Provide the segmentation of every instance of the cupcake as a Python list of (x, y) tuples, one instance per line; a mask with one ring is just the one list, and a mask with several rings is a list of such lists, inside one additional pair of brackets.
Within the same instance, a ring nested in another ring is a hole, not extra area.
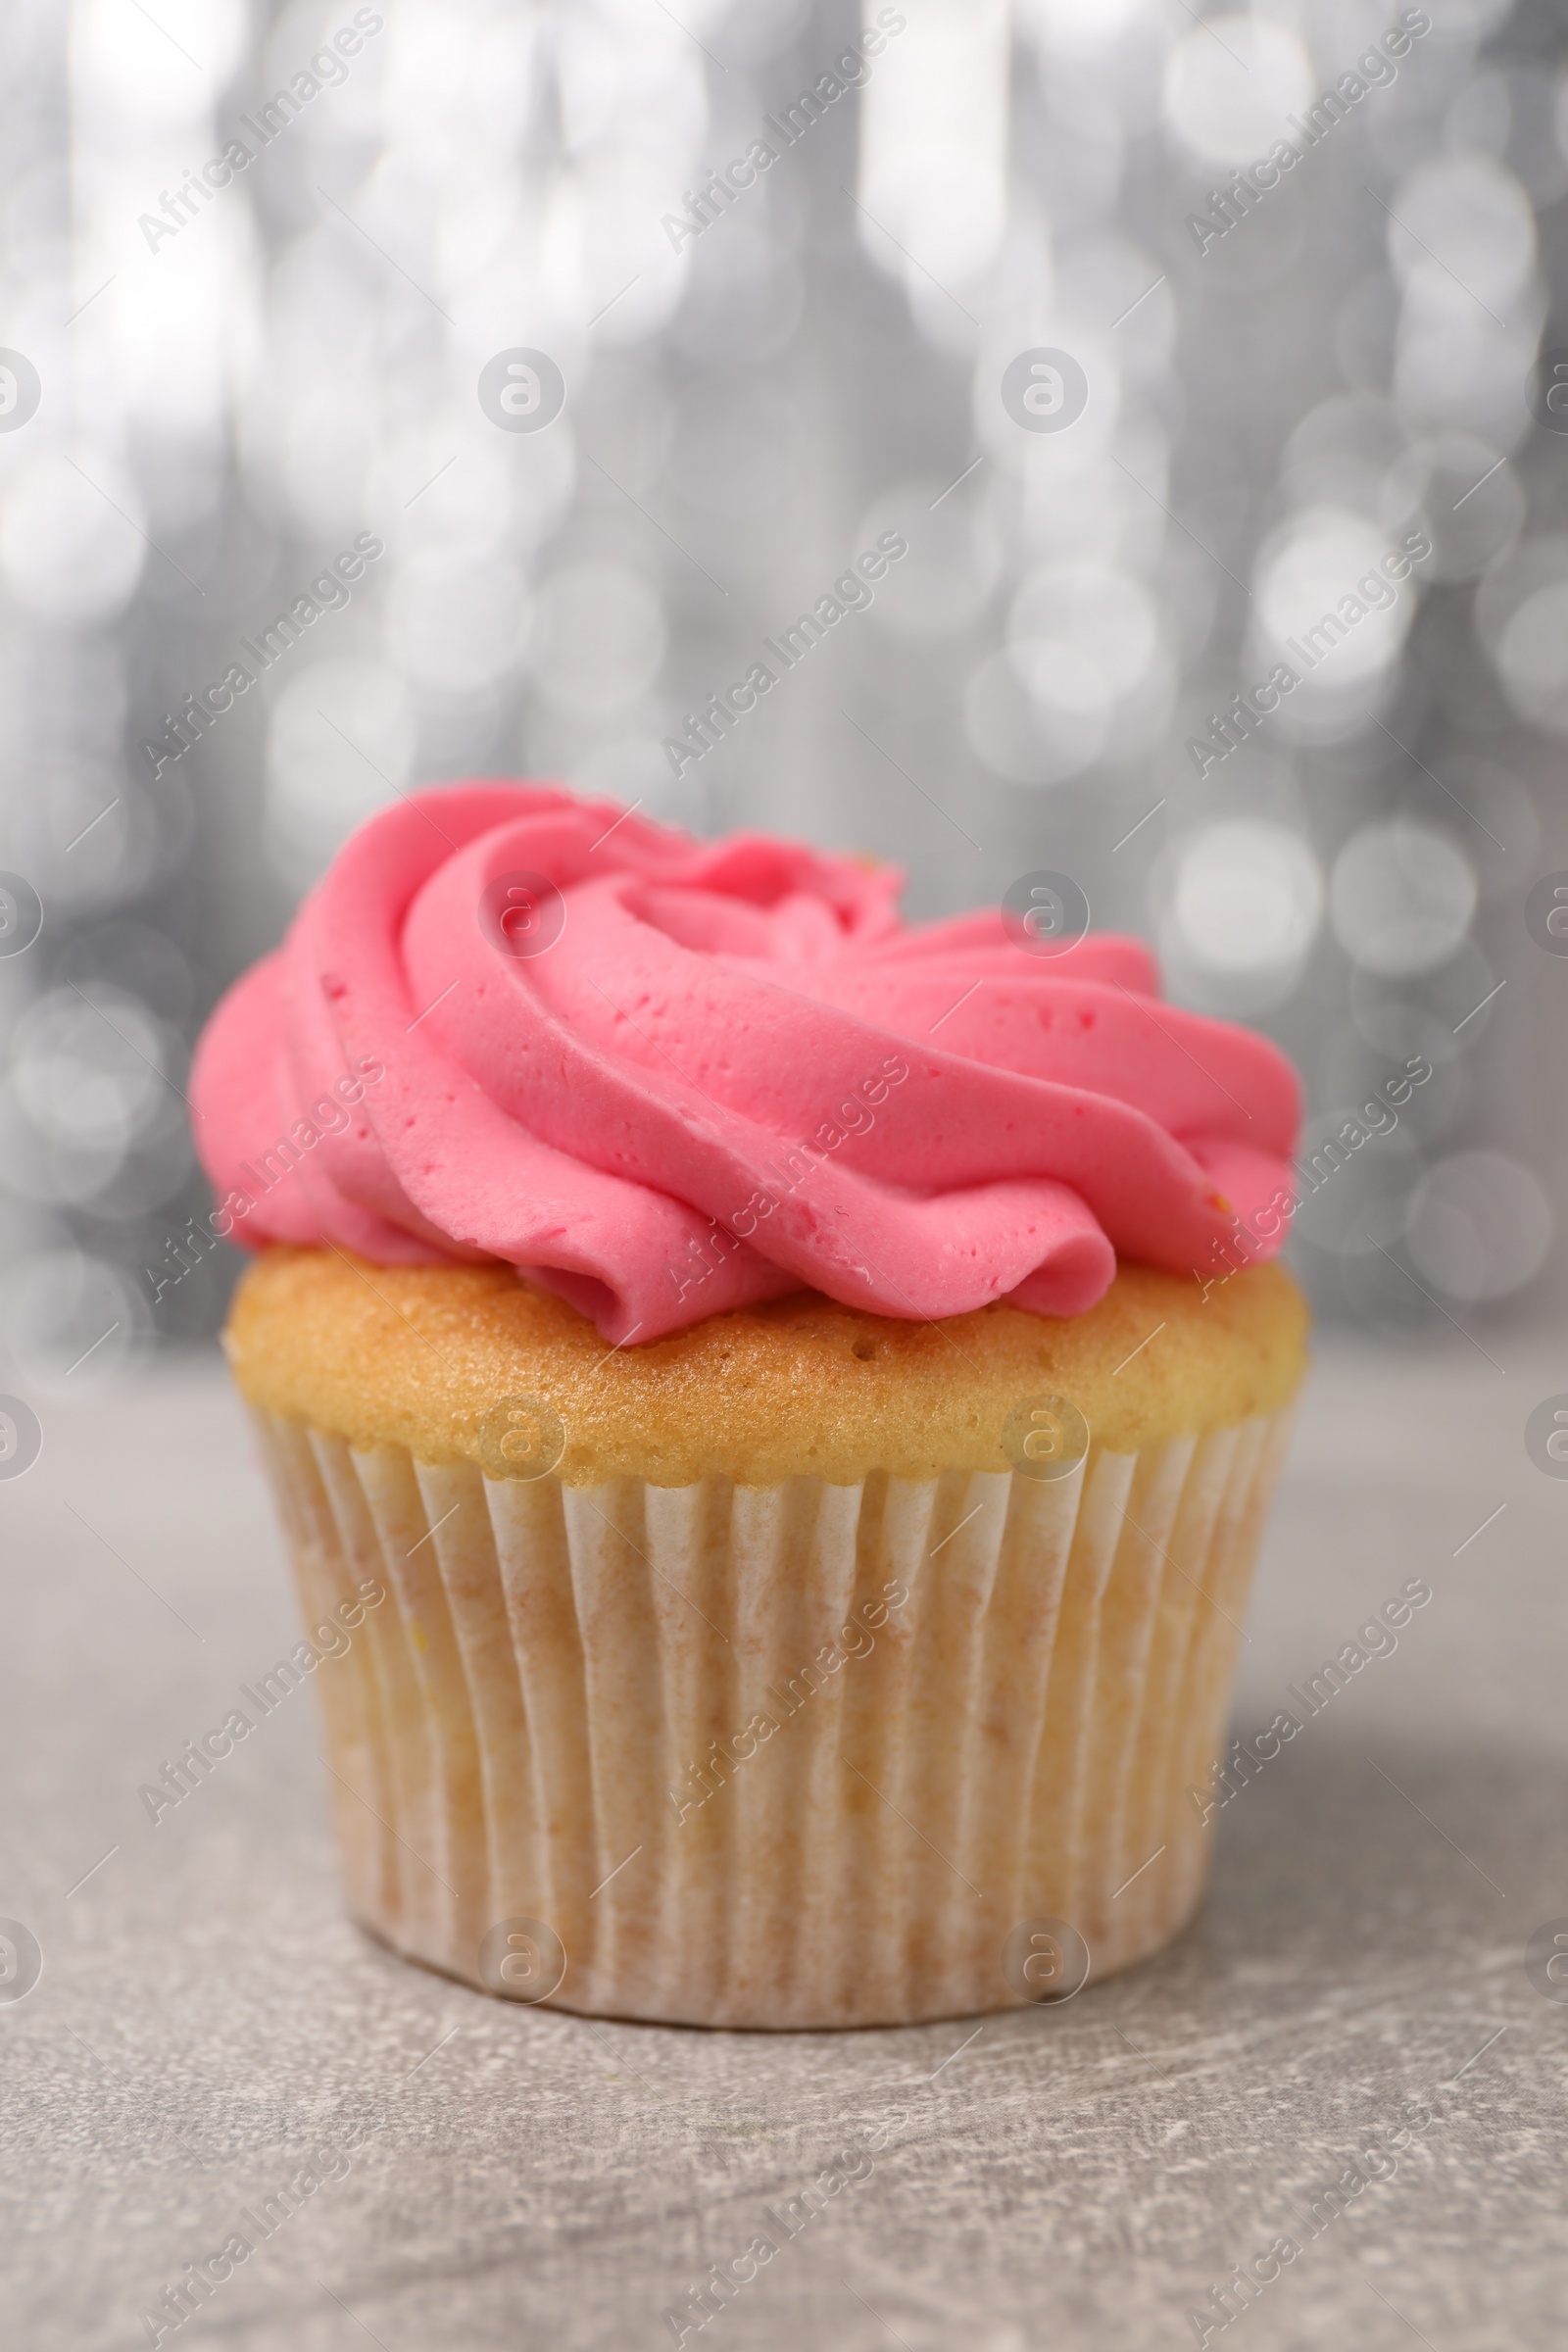
[(262, 1442), (303, 1599), (350, 1908), (365, 1928), (407, 1956), (502, 1995), (616, 2017), (764, 2029), (904, 2023), (1058, 1998), (1157, 1949), (1200, 1902), (1210, 1838), (1200, 1788), (1220, 1745), (1252, 1560), (1304, 1360), (1305, 1308), (1273, 1255), (1289, 1221), (1298, 1091), (1287, 1061), (1262, 1038), (1162, 1004), (1149, 952), (1125, 937), (1046, 935), (991, 909), (913, 929), (899, 920), (895, 871), (752, 834), (710, 845), (556, 789), (493, 784), (416, 795), (363, 828), (303, 906), (285, 943), (231, 989), (201, 1040), (191, 1089), (218, 1231), (258, 1252), (236, 1295), (225, 1346)]

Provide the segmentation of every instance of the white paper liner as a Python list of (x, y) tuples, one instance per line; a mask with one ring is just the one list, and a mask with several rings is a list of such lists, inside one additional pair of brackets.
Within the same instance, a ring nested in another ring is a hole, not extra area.
[[(1033, 1995), (1005, 1942), (1021, 1922), (1065, 1921), (1084, 1937), (1095, 1979), (1145, 1957), (1178, 1931), (1201, 1899), (1210, 1838), (1190, 1796), (1222, 1745), (1232, 1670), (1261, 1523), (1288, 1430), (1287, 1413), (1120, 1455), (1097, 1449), (1065, 1479), (959, 1472), (921, 1482), (877, 1475), (853, 1488), (802, 1478), (774, 1488), (490, 1482), (472, 1465), (430, 1467), (394, 1448), (364, 1454), (303, 1423), (258, 1415), (310, 1625), (373, 1578), (387, 1594), (320, 1672), (335, 1815), (351, 1907), (371, 1932), (416, 1960), (478, 1984), (481, 1940), (502, 1922), (543, 1922), (565, 1957), (555, 2004), (588, 2013), (712, 2026), (785, 2028), (888, 2024), (1015, 2007)], [(760, 1716), (778, 1727), (760, 1739), (735, 1740)], [(709, 1797), (688, 1768), (709, 1758)]]

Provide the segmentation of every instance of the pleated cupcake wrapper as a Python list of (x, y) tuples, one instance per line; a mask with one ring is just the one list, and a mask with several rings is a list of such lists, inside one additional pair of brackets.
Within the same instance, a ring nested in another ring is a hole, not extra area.
[(1202, 1896), (1210, 1838), (1194, 1798), (1223, 1741), (1232, 1671), (1262, 1519), (1288, 1428), (1285, 1413), (1120, 1454), (1098, 1449), (1064, 1479), (960, 1472), (922, 1482), (877, 1474), (851, 1488), (801, 1477), (776, 1488), (488, 1481), (474, 1465), (421, 1465), (401, 1448), (363, 1453), (301, 1422), (258, 1415), (311, 1629), (383, 1592), (318, 1673), (337, 1828), (351, 1906), (366, 1927), (407, 1955), (457, 1977), (592, 2014), (738, 2027), (848, 2026), (983, 2013), (1066, 1988), (1076, 1930), (1096, 1978), (1149, 1954), (1178, 1930)]

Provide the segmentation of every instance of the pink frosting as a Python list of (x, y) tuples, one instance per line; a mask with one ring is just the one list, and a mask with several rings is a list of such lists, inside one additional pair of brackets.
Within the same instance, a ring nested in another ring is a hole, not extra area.
[(943, 1318), (1003, 1298), (1052, 1316), (1082, 1313), (1105, 1292), (1119, 1254), (1176, 1272), (1212, 1273), (1240, 1219), (1250, 1258), (1270, 1255), (1286, 1227), (1300, 1102), (1290, 1063), (1262, 1037), (1160, 1003), (1153, 957), (1134, 939), (1092, 934), (1050, 955), (1019, 947), (993, 908), (915, 928), (898, 918), (899, 872), (751, 833), (709, 844), (553, 788), (492, 783), (415, 794), (364, 826), (302, 906), (283, 945), (232, 987), (202, 1035), (191, 1084), (199, 1152), (220, 1200), (214, 1226), (243, 1243), (331, 1245), (382, 1265), (507, 1259), (582, 1309), (611, 1344), (647, 1341), (719, 1311), (807, 1286), (889, 1317)]

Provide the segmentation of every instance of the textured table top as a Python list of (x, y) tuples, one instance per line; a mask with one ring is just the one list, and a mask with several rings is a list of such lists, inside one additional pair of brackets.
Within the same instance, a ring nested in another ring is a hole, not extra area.
[[(152, 1827), (136, 1788), (295, 1639), (287, 1575), (245, 1430), (215, 1358), (159, 1373), (97, 1402), (49, 1408), (42, 1460), (0, 1492), (8, 1638), (0, 1663), (0, 1912), (36, 1936), (44, 1969), (25, 1999), (0, 2004), (6, 2218), (0, 2237), (0, 2322), (25, 2352), (82, 2352), (151, 2340), (139, 2313), (237, 2231), (257, 2249), (166, 2344), (212, 2341), (268, 2352), (669, 2345), (665, 2312), (848, 2148), (859, 2174), (688, 2343), (926, 2352), (1147, 2352), (1207, 2338), (1259, 2351), (1560, 2345), (1568, 2304), (1568, 2009), (1526, 1971), (1526, 1940), (1568, 1911), (1565, 1822), (1568, 1488), (1531, 1465), (1524, 1418), (1566, 1378), (1540, 1344), (1491, 1344), (1498, 1369), (1460, 1339), (1418, 1358), (1325, 1349), (1310, 1389), (1260, 1569), (1236, 1722), (1254, 1731), (1410, 1577), (1434, 1597), (1220, 1816), (1216, 1879), (1204, 1912), (1166, 1955), (1059, 2008), (903, 2031), (771, 2036), (626, 2027), (499, 2003), (401, 1964), (341, 1916), (309, 1691), (301, 1690), (186, 1803)], [(1255, 2259), (1277, 2274), (1224, 2330), (1209, 2291)], [(319, 2184), (264, 2237), (245, 2223), (304, 2165)]]

